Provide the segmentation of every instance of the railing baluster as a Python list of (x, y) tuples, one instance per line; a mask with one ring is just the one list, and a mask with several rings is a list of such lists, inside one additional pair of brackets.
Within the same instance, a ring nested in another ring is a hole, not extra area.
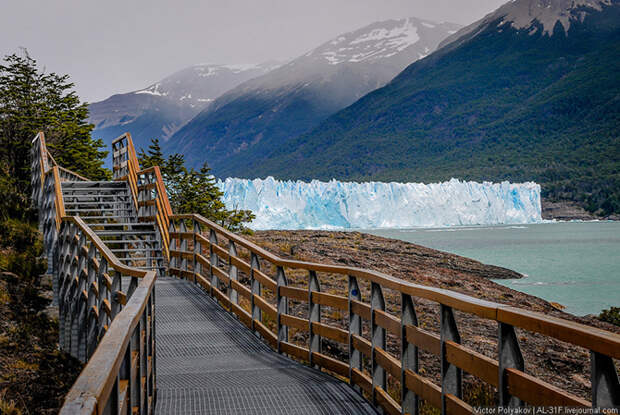
[(232, 281), (238, 281), (238, 270), (237, 266), (233, 264), (233, 257), (236, 258), (237, 254), (236, 247), (234, 241), (229, 240), (229, 297), (232, 304), (238, 304), (238, 291), (232, 288)]
[(197, 239), (196, 235), (201, 234), (201, 229), (200, 225), (196, 220), (192, 220), (193, 224), (193, 253), (194, 251), (193, 260), (193, 282), (196, 283), (196, 274), (202, 275), (202, 264), (198, 260), (197, 255), (202, 255), (202, 243)]
[[(219, 289), (220, 285), (218, 284), (219, 280), (216, 275), (213, 269), (219, 267), (219, 258), (214, 250), (213, 246), (218, 244), (218, 240), (216, 232), (214, 230), (210, 230), (209, 238), (210, 244), (210, 273), (211, 285), (212, 289), (215, 288)], [(213, 295), (213, 292), (210, 294)]]
[(251, 268), (250, 272), (251, 294), (252, 294), (251, 301), (251, 308), (252, 316), (251, 327), (253, 331), (255, 331), (254, 320), (262, 322), (262, 312), (260, 308), (256, 305), (254, 299), (254, 295), (261, 296), (261, 285), (259, 281), (255, 278), (254, 274), (255, 270), (260, 271), (260, 263), (257, 255), (252, 252), (251, 255)]
[[(353, 369), (362, 370), (362, 359), (361, 352), (353, 346), (353, 335), (362, 336), (362, 322), (361, 317), (353, 312), (352, 305), (352, 300), (361, 301), (361, 294), (356, 277), (348, 275), (348, 301), (349, 323), (348, 345), (349, 357), (349, 379), (352, 379), (353, 375)], [(354, 387), (358, 392), (362, 390), (358, 385), (354, 385)]]
[(321, 338), (314, 330), (312, 326), (313, 322), (321, 322), (321, 308), (320, 304), (314, 302), (313, 297), (313, 292), (321, 292), (320, 284), (315, 271), (311, 270), (309, 272), (308, 295), (308, 309), (309, 331), (309, 352), (310, 365), (318, 368), (318, 366), (313, 364), (313, 358), (312, 353), (315, 352), (321, 353)]
[(419, 398), (415, 393), (407, 388), (406, 383), (405, 371), (410, 370), (417, 374), (419, 370), (418, 349), (414, 344), (410, 344), (407, 340), (406, 331), (406, 325), (418, 326), (418, 321), (412, 297), (409, 295), (402, 293), (401, 296), (402, 313), (401, 320), (401, 400), (402, 414), (407, 413), (413, 415), (419, 415)]
[(595, 408), (620, 408), (620, 384), (617, 370), (611, 357), (595, 352), (591, 352), (591, 374), (592, 396), (592, 406)]
[(180, 251), (182, 251), (180, 259), (181, 264), (181, 268), (184, 272), (188, 270), (188, 261), (186, 256), (187, 246), (187, 240), (183, 234), (187, 232), (187, 230), (184, 219), (179, 224), (179, 232), (181, 233), (180, 242)]
[(375, 317), (375, 310), (385, 311), (385, 302), (381, 286), (378, 284), (373, 282), (371, 285), (371, 343), (372, 347), (371, 352), (372, 378), (372, 401), (375, 406), (377, 405), (377, 401), (375, 388), (379, 387), (386, 391), (386, 370), (376, 361), (375, 354), (375, 349), (378, 348), (386, 349), (386, 330), (382, 327), (376, 324)]
[(441, 304), (440, 308), (441, 318), (440, 338), (441, 344), (441, 379), (442, 413), (446, 414), (446, 394), (452, 394), (458, 398), (462, 398), (462, 372), (460, 368), (448, 362), (446, 354), (446, 350), (445, 341), (451, 341), (458, 343), (462, 342), (460, 336), (452, 308)]
[(94, 244), (91, 244), (88, 254), (88, 269), (87, 288), (88, 296), (87, 311), (86, 358), (87, 361), (94, 351), (98, 341), (98, 331), (99, 313), (102, 312), (99, 302), (100, 288), (97, 277), (98, 270), (94, 270), (93, 261), (96, 260), (96, 250)]
[(281, 314), (288, 314), (288, 298), (281, 295), (280, 290), (281, 287), (286, 287), (288, 283), (283, 267), (278, 266), (276, 279), (277, 285), (277, 345), (277, 349), (278, 353), (281, 353), (281, 346), (280, 342), (283, 341), (288, 342), (289, 339), (288, 334), (288, 327), (281, 324)]
[[(170, 263), (170, 267), (179, 269), (178, 263), (178, 259), (177, 256), (173, 256), (171, 253), (169, 263)], [(172, 236), (170, 238), (170, 243), (169, 248), (172, 252), (172, 250), (177, 250), (177, 238)], [(169, 234), (176, 233), (176, 225), (174, 220), (171, 220), (170, 222), (169, 229)]]
[(499, 365), (499, 371), (498, 375), (499, 383), (499, 405), (505, 407), (514, 407), (523, 405), (522, 401), (509, 393), (508, 387), (506, 382), (505, 369), (512, 368), (523, 371), (525, 366), (523, 357), (515, 331), (513, 326), (503, 323), (499, 323), (498, 328), (499, 329), (498, 338), (499, 357), (498, 361)]

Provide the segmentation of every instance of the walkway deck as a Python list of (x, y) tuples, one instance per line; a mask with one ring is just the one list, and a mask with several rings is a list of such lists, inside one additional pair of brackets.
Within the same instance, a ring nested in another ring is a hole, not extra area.
[(156, 284), (157, 405), (156, 414), (211, 414), (215, 415), (232, 414), (377, 414), (370, 404), (346, 384), (332, 377), (298, 363), (273, 351), (197, 286), (187, 281), (169, 278), (160, 278)]

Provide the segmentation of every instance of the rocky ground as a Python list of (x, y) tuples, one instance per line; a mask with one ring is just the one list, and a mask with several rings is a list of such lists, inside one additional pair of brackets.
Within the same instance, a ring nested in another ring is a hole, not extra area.
[(542, 218), (546, 220), (556, 219), (561, 221), (574, 220), (620, 220), (620, 215), (611, 215), (607, 217), (600, 217), (592, 214), (576, 203), (568, 201), (554, 202), (542, 199)]
[[(520, 278), (519, 274), (509, 270), (409, 243), (356, 232), (296, 231), (258, 231), (251, 238), (254, 242), (280, 256), (293, 259), (346, 265), (377, 270), (414, 283), (449, 289), (483, 299), (514, 306), (620, 333), (620, 327), (603, 322), (593, 317), (578, 317), (562, 312), (562, 305), (550, 303), (542, 299), (516, 291), (493, 282), (492, 278)], [(586, 350), (532, 333), (517, 329), (526, 364), (526, 371), (575, 395), (590, 399), (590, 382), (589, 378), (590, 358)], [(479, 318), (469, 314), (457, 312), (456, 317), (464, 344), (492, 358), (497, 358), (497, 323)], [(439, 325), (439, 305), (419, 298), (416, 307), (421, 326), (437, 333)], [(470, 376), (466, 376), (465, 395), (472, 397), (471, 402), (483, 404), (495, 394), (493, 388), (483, 387)], [(346, 295), (346, 276), (319, 274), (323, 291)], [(439, 361), (437, 357), (424, 353), (420, 357), (425, 374), (438, 381)], [(387, 309), (399, 315), (400, 299), (398, 293), (385, 291)], [(347, 318), (339, 313), (327, 311), (322, 313), (323, 319), (346, 328)], [(307, 273), (287, 272), (290, 284), (300, 286), (307, 284)], [(344, 355), (345, 349), (337, 344), (329, 342), (324, 345), (333, 355)], [(399, 339), (389, 335), (389, 349), (397, 356), (399, 352)], [(303, 303), (293, 307), (293, 313), (305, 317), (307, 305)], [(306, 340), (306, 332), (292, 333), (293, 339), (303, 344)], [(361, 290), (368, 301), (368, 286)]]

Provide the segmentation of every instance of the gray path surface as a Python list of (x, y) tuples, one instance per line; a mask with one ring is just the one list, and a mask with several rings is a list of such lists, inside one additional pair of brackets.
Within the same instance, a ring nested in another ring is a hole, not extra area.
[(157, 403), (156, 414), (301, 414), (377, 414), (363, 398), (344, 383), (274, 352), (197, 286), (184, 280), (161, 277), (156, 284)]

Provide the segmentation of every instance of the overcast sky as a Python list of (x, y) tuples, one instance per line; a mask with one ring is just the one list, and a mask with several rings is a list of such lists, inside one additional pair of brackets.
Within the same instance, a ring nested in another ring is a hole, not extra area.
[(82, 99), (93, 103), (115, 93), (140, 89), (178, 70), (196, 63), (257, 63), (272, 59), (286, 59), (296, 57), (337, 35), (380, 20), (413, 16), (438, 21), (449, 21), (467, 25), (498, 7), (507, 0), (177, 0), (2, 0), (0, 16), (0, 52), (4, 55), (18, 51), (20, 47), (26, 47), (32, 56), (50, 71), (70, 74)]

